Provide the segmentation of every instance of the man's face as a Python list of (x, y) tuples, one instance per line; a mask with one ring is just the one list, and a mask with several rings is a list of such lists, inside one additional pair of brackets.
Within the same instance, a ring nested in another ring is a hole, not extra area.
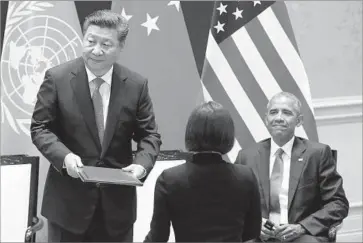
[(271, 135), (274, 139), (281, 140), (286, 142), (290, 140), (294, 134), (295, 130), (295, 127), (302, 125), (302, 115), (299, 114), (296, 108), (292, 99), (281, 96), (283, 97), (278, 97), (272, 100), (268, 108), (265, 120), (266, 125)]
[(100, 76), (105, 74), (118, 59), (122, 49), (117, 37), (117, 30), (110, 28), (102, 28), (98, 26), (94, 25), (90, 25), (86, 31), (84, 35), (83, 42), (83, 58), (87, 66), (95, 75)]

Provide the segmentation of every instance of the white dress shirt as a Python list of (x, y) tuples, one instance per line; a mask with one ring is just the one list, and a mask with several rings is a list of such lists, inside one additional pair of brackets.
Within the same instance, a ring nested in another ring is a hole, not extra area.
[[(103, 108), (104, 123), (104, 127), (106, 130), (106, 126), (108, 111), (109, 103), (111, 87), (112, 80), (113, 66), (112, 66), (108, 72), (99, 78), (103, 79), (104, 83), (100, 86), (99, 91), (102, 98)], [(89, 86), (91, 96), (92, 98), (96, 87), (96, 84), (92, 81), (97, 78), (86, 66), (86, 70), (88, 78)]]
[[(288, 224), (288, 200), (289, 182), (290, 172), (291, 156), (293, 144), (295, 137), (294, 135), (291, 140), (289, 140), (286, 144), (281, 147), (285, 153), (282, 154), (283, 166), (283, 172), (282, 187), (279, 194), (280, 214), (270, 212), (269, 218), (276, 224)], [(269, 171), (269, 175), (271, 178), (272, 171), (274, 164), (276, 156), (276, 151), (280, 148), (271, 138), (270, 161)]]

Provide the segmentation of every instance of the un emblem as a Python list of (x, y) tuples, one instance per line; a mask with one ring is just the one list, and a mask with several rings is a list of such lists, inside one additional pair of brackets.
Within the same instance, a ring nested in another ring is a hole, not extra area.
[[(13, 24), (15, 18), (19, 16), (20, 9), (17, 15), (13, 11), (13, 16), (8, 16), (5, 34), (1, 63), (2, 101), (1, 105), (3, 118), (5, 117), (15, 132), (19, 133), (18, 128), (29, 135), (29, 129), (30, 119), (35, 103), (38, 90), (43, 81), (44, 75), (47, 69), (75, 58), (79, 55), (82, 42), (79, 36), (72, 26), (61, 19), (47, 15), (39, 15), (34, 11), (26, 11), (22, 19), (15, 24)], [(49, 3), (46, 3), (48, 7), (53, 6)]]

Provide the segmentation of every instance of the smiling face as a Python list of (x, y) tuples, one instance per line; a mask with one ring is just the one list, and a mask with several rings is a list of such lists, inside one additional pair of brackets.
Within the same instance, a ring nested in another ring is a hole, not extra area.
[(100, 27), (96, 25), (90, 25), (84, 35), (83, 42), (83, 58), (87, 67), (97, 76), (101, 76), (105, 74), (118, 59), (122, 50), (122, 46), (118, 39), (117, 30), (112, 28), (106, 28)]
[(270, 101), (267, 111), (266, 115), (265, 120), (266, 125), (274, 141), (280, 146), (282, 146), (286, 143), (293, 137), (295, 132), (295, 128), (302, 124), (303, 119), (296, 101), (289, 97), (283, 96), (277, 96)]

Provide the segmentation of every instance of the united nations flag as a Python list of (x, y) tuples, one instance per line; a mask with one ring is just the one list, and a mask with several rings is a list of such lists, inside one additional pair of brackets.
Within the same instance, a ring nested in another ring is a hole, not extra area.
[[(43, 81), (45, 71), (49, 68), (75, 58), (81, 55), (81, 30), (75, 7), (73, 1), (66, 2), (14, 1), (10, 1), (8, 9), (4, 38), (4, 42), (1, 59), (1, 83), (2, 87), (1, 102), (1, 112), (2, 123), (10, 126), (12, 132), (29, 135), (29, 130), (30, 120), (39, 87)], [(2, 126), (2, 135), (4, 130), (4, 126)]]
[[(10, 1), (8, 5), (1, 56), (0, 74), (1, 78), (1, 155), (18, 154), (38, 155), (43, 158), (35, 148), (31, 141), (29, 132), (31, 117), (34, 107), (39, 87), (43, 81), (46, 70), (50, 68), (80, 56), (82, 51), (82, 40), (81, 29), (74, 2), (70, 1)], [(1, 225), (1, 242), (24, 242), (24, 234), (15, 233), (14, 229), (24, 229), (28, 227), (27, 220), (18, 220), (16, 216), (23, 211), (19, 210), (18, 214), (11, 213), (15, 220)], [(12, 211), (13, 204), (5, 204), (2, 197), (1, 206), (2, 221), (6, 211)], [(40, 168), (40, 182), (44, 181), (43, 176), (46, 164), (42, 164)], [(20, 185), (23, 177), (20, 173), (14, 180)], [(43, 192), (39, 190), (40, 196)]]

